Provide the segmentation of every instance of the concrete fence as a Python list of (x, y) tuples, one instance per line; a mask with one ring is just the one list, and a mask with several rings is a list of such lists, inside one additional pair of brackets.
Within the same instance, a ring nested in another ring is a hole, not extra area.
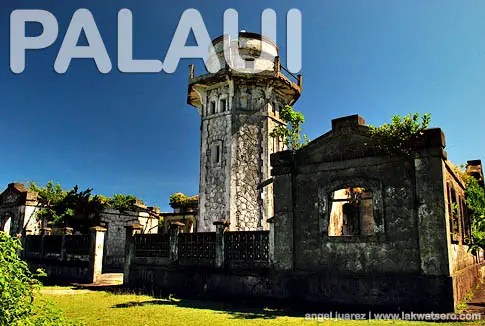
[(66, 281), (84, 283), (93, 283), (97, 281), (102, 272), (102, 266), (105, 229), (101, 227), (92, 227), (88, 235), (72, 235), (72, 228), (63, 228), (63, 235), (50, 235), (51, 229), (47, 228), (42, 229), (41, 235), (28, 235), (22, 239), (24, 249), (21, 254), (22, 258), (26, 260), (30, 268), (34, 270), (40, 268), (46, 271), (48, 278), (54, 281)]
[(271, 240), (270, 231), (232, 232), (228, 231), (229, 222), (225, 221), (216, 221), (216, 232), (184, 233), (179, 232), (183, 228), (183, 224), (178, 222), (172, 223), (169, 234), (158, 234), (152, 235), (140, 234), (141, 227), (135, 224), (126, 227), (126, 250), (124, 276), (125, 284), (136, 287), (145, 286), (156, 283), (154, 279), (158, 277), (156, 270), (170, 270), (181, 275), (186, 271), (210, 270), (215, 271), (268, 269), (271, 265)]

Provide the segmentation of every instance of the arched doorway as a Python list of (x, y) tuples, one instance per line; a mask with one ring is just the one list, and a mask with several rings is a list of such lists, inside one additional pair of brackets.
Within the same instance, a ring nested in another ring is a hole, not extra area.
[(0, 231), (10, 234), (11, 224), (12, 218), (11, 214), (7, 213), (4, 213), (0, 218)]

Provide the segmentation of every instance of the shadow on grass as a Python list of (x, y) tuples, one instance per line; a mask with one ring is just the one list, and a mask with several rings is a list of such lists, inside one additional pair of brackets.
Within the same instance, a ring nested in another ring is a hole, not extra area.
[[(293, 317), (304, 317), (306, 313), (313, 312), (325, 313), (330, 312), (362, 312), (354, 306), (349, 307), (340, 305), (331, 306), (329, 305), (309, 305), (306, 303), (302, 306), (292, 300), (290, 304), (277, 301), (271, 301), (254, 299), (248, 300), (232, 298), (183, 296), (178, 299), (174, 299), (171, 294), (168, 296), (146, 290), (128, 288), (121, 285), (107, 286), (70, 284), (74, 289), (107, 292), (116, 295), (141, 295), (154, 297), (152, 300), (140, 301), (131, 301), (117, 304), (111, 307), (113, 309), (119, 309), (151, 305), (156, 305), (175, 306), (183, 308), (200, 309), (211, 310), (230, 315), (233, 319), (256, 320), (258, 319), (265, 320), (275, 319), (282, 316)], [(435, 322), (443, 323), (450, 322), (459, 322), (456, 320), (423, 320), (422, 323)], [(471, 305), (480, 306), (485, 306), (485, 303), (479, 303), (475, 302)], [(372, 312), (382, 312), (387, 313), (390, 311), (377, 311)]]
[(302, 314), (292, 310), (281, 307), (271, 309), (266, 306), (262, 302), (233, 299), (226, 299), (222, 302), (214, 298), (188, 297), (181, 299), (174, 299), (172, 295), (166, 296), (154, 292), (141, 289), (134, 289), (125, 287), (122, 285), (111, 285), (107, 286), (88, 284), (70, 284), (71, 290), (86, 290), (103, 292), (107, 292), (116, 295), (142, 295), (155, 297), (153, 300), (139, 301), (134, 301), (118, 304), (110, 307), (114, 309), (118, 309), (151, 305), (169, 305), (186, 308), (212, 310), (231, 315), (235, 319), (244, 319), (248, 320), (255, 319), (274, 319), (280, 316), (289, 316), (302, 317)]
[(253, 308), (242, 305), (236, 305), (212, 301), (205, 301), (188, 299), (178, 300), (169, 298), (157, 299), (138, 302), (134, 301), (115, 305), (111, 308), (126, 308), (150, 305), (171, 305), (183, 308), (204, 309), (230, 314), (235, 319), (274, 319), (280, 316), (288, 316), (289, 312), (281, 310), (272, 310), (265, 308)]

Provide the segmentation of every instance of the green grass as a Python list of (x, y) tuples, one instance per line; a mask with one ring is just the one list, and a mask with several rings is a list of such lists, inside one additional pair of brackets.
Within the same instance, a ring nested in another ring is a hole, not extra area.
[[(304, 315), (288, 316), (282, 311), (266, 309), (255, 309), (216, 302), (207, 301), (170, 299), (162, 299), (144, 295), (128, 294), (117, 294), (101, 291), (95, 291), (87, 293), (71, 294), (45, 294), (38, 298), (37, 302), (44, 300), (50, 301), (63, 312), (64, 316), (83, 322), (87, 325), (187, 325), (297, 325), (354, 325), (403, 325), (407, 326), (416, 325), (446, 325), (446, 323), (433, 324), (428, 322), (424, 323), (399, 321), (337, 321), (329, 320), (322, 322), (304, 320)], [(72, 287), (46, 287), (43, 289), (54, 290), (65, 290), (72, 289)], [(468, 325), (476, 325), (477, 322), (462, 323)], [(452, 325), (460, 325), (460, 323), (452, 323)]]

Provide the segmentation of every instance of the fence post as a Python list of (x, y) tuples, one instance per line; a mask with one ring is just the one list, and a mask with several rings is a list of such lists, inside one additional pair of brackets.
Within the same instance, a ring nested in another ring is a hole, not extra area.
[(180, 232), (180, 229), (184, 227), (185, 225), (184, 223), (178, 222), (172, 222), (170, 225), (170, 251), (169, 256), (171, 261), (173, 262), (177, 262), (178, 260), (178, 236)]
[(215, 257), (215, 266), (216, 268), (220, 268), (224, 267), (225, 252), (224, 247), (224, 233), (226, 229), (230, 224), (230, 222), (225, 220), (218, 220), (213, 223), (216, 227), (216, 241), (215, 246), (216, 250)]
[(51, 228), (47, 228), (48, 227), (44, 228), (41, 228), (40, 231), (40, 235), (44, 235), (43, 236), (47, 235), (51, 235), (52, 228), (51, 230)]
[(270, 264), (273, 264), (274, 260), (275, 242), (274, 236), (275, 230), (274, 217), (270, 217), (272, 218), (268, 218), (267, 221), (269, 225), (269, 260)]
[(41, 241), (40, 255), (40, 259), (43, 260), (45, 255), (45, 237), (50, 235), (52, 230), (53, 229), (45, 227), (40, 229), (40, 235), (42, 236)]
[(135, 257), (135, 247), (134, 238), (135, 234), (139, 234), (143, 228), (143, 225), (139, 224), (134, 224), (125, 226), (126, 233), (125, 244), (125, 251), (124, 268), (123, 281), (125, 285), (129, 284), (130, 274), (130, 268), (132, 259)]
[(66, 261), (67, 259), (66, 240), (66, 236), (68, 235), (72, 235), (73, 231), (73, 229), (69, 227), (64, 227), (63, 229), (61, 245), (61, 261)]
[(106, 229), (100, 226), (90, 227), (91, 236), (90, 243), (89, 266), (89, 271), (90, 283), (95, 283), (100, 276), (102, 272), (102, 268), (104, 240)]

